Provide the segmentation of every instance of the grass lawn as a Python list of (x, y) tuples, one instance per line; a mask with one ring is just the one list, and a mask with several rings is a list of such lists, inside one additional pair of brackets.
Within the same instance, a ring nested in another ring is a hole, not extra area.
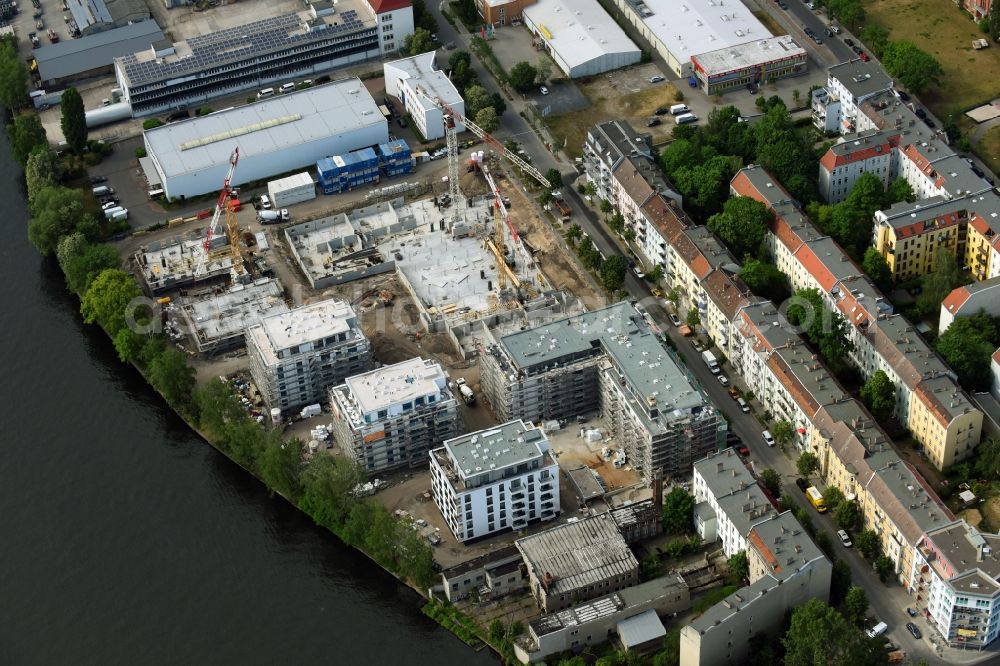
[(768, 28), (772, 35), (782, 35), (787, 34), (787, 31), (782, 29), (776, 21), (769, 13), (762, 11), (752, 11), (752, 14), (762, 23)]
[(995, 173), (1000, 173), (1000, 126), (992, 128), (986, 132), (974, 147), (976, 153), (989, 167)]
[(960, 11), (951, 0), (876, 0), (864, 5), (869, 19), (888, 29), (891, 40), (909, 40), (938, 59), (944, 71), (943, 84), (924, 93), (920, 98), (944, 121), (951, 114), (958, 114), (1000, 96), (1000, 45), (994, 44), (985, 49), (977, 51), (972, 48), (973, 40), (984, 37), (977, 24)]
[(654, 144), (667, 139), (675, 124), (671, 116), (662, 116), (662, 125), (646, 128), (646, 120), (653, 115), (657, 107), (675, 104), (675, 88), (669, 83), (660, 84), (623, 96), (609, 84), (606, 77), (601, 76), (586, 84), (577, 82), (578, 86), (591, 103), (587, 108), (565, 114), (549, 116), (544, 120), (559, 144), (566, 140), (566, 153), (573, 157), (581, 157), (588, 129), (600, 122), (615, 118), (626, 120), (639, 132), (652, 132)]

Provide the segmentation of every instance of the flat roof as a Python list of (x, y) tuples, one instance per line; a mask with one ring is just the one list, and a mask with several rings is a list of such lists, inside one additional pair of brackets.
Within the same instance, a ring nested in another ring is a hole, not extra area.
[(789, 578), (811, 562), (825, 556), (801, 525), (791, 511), (786, 511), (753, 527), (748, 537), (748, 543), (756, 552), (758, 556), (764, 562), (768, 572), (778, 580)]
[(624, 648), (627, 650), (661, 638), (666, 635), (666, 631), (655, 609), (649, 609), (641, 613), (618, 623), (617, 631)]
[[(971, 595), (991, 596), (1000, 593), (1000, 535), (979, 532), (964, 521), (961, 521), (929, 532), (924, 539), (930, 543), (937, 554), (946, 559), (951, 568), (950, 577), (941, 567), (935, 566), (935, 570), (957, 590)], [(938, 564), (932, 561), (932, 565)]]
[(742, 2), (704, 2), (692, 0), (626, 0), (629, 6), (640, 16), (647, 27), (682, 64), (693, 56), (772, 37), (768, 28), (759, 21)]
[[(446, 74), (437, 68), (435, 59), (436, 51), (431, 51), (410, 57), (383, 63), (383, 72), (387, 75), (390, 67), (402, 73), (408, 84), (414, 88), (418, 86), (432, 98), (438, 98), (448, 105), (453, 106), (464, 101), (459, 92)], [(437, 108), (431, 101), (417, 94), (418, 101), (425, 110)]]
[(789, 35), (771, 37), (741, 44), (737, 47), (728, 46), (715, 50), (691, 56), (697, 66), (709, 76), (714, 76), (750, 68), (765, 63), (793, 58), (806, 58), (806, 51)]
[(539, 579), (551, 573), (552, 581), (548, 588), (549, 594), (558, 595), (565, 594), (609, 578), (630, 574), (638, 568), (638, 562), (608, 513), (585, 518), (573, 523), (569, 523), (517, 540), (516, 545)]
[(386, 409), (392, 405), (412, 402), (415, 398), (439, 394), (446, 386), (447, 376), (439, 363), (418, 357), (347, 378), (344, 382), (363, 415)]
[(527, 462), (542, 457), (548, 448), (548, 441), (543, 431), (531, 424), (518, 419), (500, 425), (496, 427), (465, 434), (445, 441), (443, 445), (457, 465), (457, 471), (466, 478), (488, 471), (493, 471)]
[(311, 44), (335, 39), (366, 30), (374, 30), (377, 26), (374, 18), (361, 9), (361, 3), (356, 0), (339, 0), (337, 12), (314, 19), (308, 11), (273, 16), (177, 42), (173, 46), (174, 53), (157, 57), (151, 48), (130, 54), (117, 60), (118, 69), (130, 87), (135, 87), (197, 74), (204, 70), (229, 64), (267, 58), (270, 54), (298, 49), (305, 49)]
[(167, 178), (227, 165), (233, 147), (239, 145), (241, 158), (264, 155), (309, 143), (343, 135), (354, 130), (387, 123), (371, 95), (360, 80), (354, 77), (274, 97), (258, 102), (161, 126), (143, 133), (152, 154)]
[(579, 495), (584, 502), (603, 496), (605, 494), (605, 490), (595, 476), (596, 472), (585, 465), (581, 464), (572, 468), (564, 468), (563, 470), (571, 480), (576, 488)]
[(39, 75), (43, 81), (64, 78), (98, 68), (112, 65), (115, 59), (149, 46), (154, 42), (163, 39), (163, 33), (154, 20), (147, 20), (73, 39), (68, 39), (55, 44), (41, 46), (31, 52), (38, 65)]
[(356, 330), (360, 336), (356, 314), (349, 304), (343, 301), (331, 299), (298, 307), (286, 313), (277, 314), (266, 317), (261, 320), (260, 328), (271, 350), (275, 352)]
[(726, 515), (741, 536), (746, 536), (752, 526), (778, 514), (773, 506), (764, 494), (753, 476), (733, 449), (728, 448), (694, 463), (694, 469), (704, 480), (719, 507)]
[(542, 26), (548, 34), (543, 33), (547, 42), (571, 68), (599, 58), (606, 54), (629, 52), (639, 53), (640, 49), (626, 34), (596, 0), (541, 0), (522, 9), (523, 16), (542, 31)]
[(284, 301), (282, 285), (276, 279), (262, 278), (249, 285), (236, 284), (221, 294), (212, 291), (205, 295), (196, 293), (182, 300), (182, 307), (193, 328), (200, 347), (208, 346), (232, 336), (242, 335), (246, 327), (257, 323), (266, 316), (288, 312), (289, 308)]
[(893, 88), (892, 80), (878, 62), (873, 60), (866, 62), (859, 59), (854, 59), (828, 68), (828, 80), (837, 79), (844, 89), (848, 91), (857, 105), (859, 98), (865, 98), (876, 93)]

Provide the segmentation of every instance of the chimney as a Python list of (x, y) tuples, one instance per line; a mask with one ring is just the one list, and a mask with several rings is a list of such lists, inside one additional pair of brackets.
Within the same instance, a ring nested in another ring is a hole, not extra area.
[(652, 486), (654, 503), (658, 510), (658, 511), (662, 510), (663, 502), (663, 492), (662, 469), (657, 469), (654, 473)]

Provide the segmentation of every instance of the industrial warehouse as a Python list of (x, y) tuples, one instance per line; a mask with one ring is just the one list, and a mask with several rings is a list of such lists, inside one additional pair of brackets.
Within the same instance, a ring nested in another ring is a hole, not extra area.
[(256, 103), (144, 131), (144, 145), (156, 173), (146, 175), (149, 181), (159, 181), (168, 198), (190, 197), (218, 190), (228, 167), (229, 144), (239, 145), (241, 156), (235, 184), (261, 180), (308, 166), (327, 156), (389, 142), (388, 125), (371, 95), (358, 78), (350, 78), (272, 98)]

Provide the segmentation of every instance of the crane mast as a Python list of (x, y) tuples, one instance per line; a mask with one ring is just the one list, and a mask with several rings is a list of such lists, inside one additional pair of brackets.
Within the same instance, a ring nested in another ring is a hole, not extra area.
[(203, 275), (210, 255), (213, 236), (221, 233), (220, 222), (223, 211), (226, 216), (227, 234), (230, 245), (230, 250), (233, 260), (234, 279), (240, 277), (244, 272), (242, 253), (239, 246), (238, 227), (236, 215), (231, 202), (232, 189), (231, 184), (239, 159), (239, 149), (237, 145), (231, 153), (229, 161), (230, 165), (218, 197), (211, 222), (207, 230), (203, 245), (203, 251), (195, 271), (196, 278)]

